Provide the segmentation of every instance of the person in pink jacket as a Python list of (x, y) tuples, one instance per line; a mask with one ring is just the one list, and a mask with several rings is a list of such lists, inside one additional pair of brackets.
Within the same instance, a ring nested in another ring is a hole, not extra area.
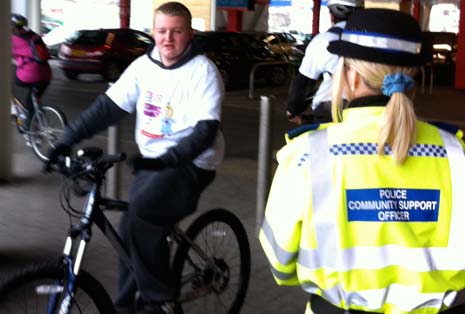
[(32, 93), (35, 92), (36, 97), (40, 98), (47, 88), (52, 78), (52, 72), (48, 60), (39, 61), (37, 56), (34, 55), (34, 51), (31, 47), (31, 38), (37, 37), (37, 34), (27, 27), (28, 23), (27, 19), (23, 16), (19, 14), (12, 14), (11, 19), (12, 32), (11, 43), (12, 51), (11, 53), (16, 65), (15, 85), (28, 88), (26, 101), (24, 103), (30, 114), (29, 118), (31, 117), (33, 110), (32, 97)]

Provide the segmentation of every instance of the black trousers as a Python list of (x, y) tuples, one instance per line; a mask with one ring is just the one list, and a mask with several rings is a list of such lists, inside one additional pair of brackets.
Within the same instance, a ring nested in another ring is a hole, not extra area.
[(188, 215), (195, 211), (201, 192), (214, 180), (215, 172), (201, 169), (190, 163), (187, 167), (170, 168), (159, 171), (139, 171), (136, 175), (129, 192), (129, 210), (122, 218), (120, 226), (120, 233), (123, 240), (128, 246), (132, 265), (134, 269), (134, 274), (120, 261), (118, 285), (118, 294), (115, 304), (116, 312), (132, 314), (134, 310), (135, 295), (138, 290), (144, 303), (158, 303), (166, 301), (174, 301), (176, 297), (175, 279), (170, 266), (170, 252), (167, 238), (172, 232), (175, 224)]
[(40, 98), (47, 88), (50, 83), (50, 81), (44, 81), (32, 83), (27, 83), (23, 82), (17, 78), (15, 78), (15, 84), (18, 86), (22, 87), (27, 88), (27, 92), (26, 97), (22, 102), (28, 111), (28, 119), (31, 119), (34, 111), (32, 97), (33, 90), (35, 89), (36, 93), (36, 96)]

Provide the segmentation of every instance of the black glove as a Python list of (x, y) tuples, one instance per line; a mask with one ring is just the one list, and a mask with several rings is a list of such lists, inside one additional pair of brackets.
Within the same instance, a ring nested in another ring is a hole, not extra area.
[(49, 172), (50, 172), (53, 165), (57, 163), (60, 157), (65, 157), (70, 156), (71, 152), (71, 148), (69, 145), (62, 143), (58, 143), (48, 151), (48, 160), (45, 162), (44, 171)]
[(145, 158), (140, 155), (136, 155), (131, 158), (128, 161), (129, 166), (132, 168), (134, 174), (138, 172), (140, 170), (160, 170), (166, 167), (166, 166), (163, 161), (159, 158)]

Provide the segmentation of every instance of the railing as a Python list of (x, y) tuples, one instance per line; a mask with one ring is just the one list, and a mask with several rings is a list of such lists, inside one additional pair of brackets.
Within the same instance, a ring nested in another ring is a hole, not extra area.
[(249, 99), (253, 99), (254, 89), (255, 74), (258, 68), (261, 67), (277, 65), (284, 65), (288, 66), (289, 70), (287, 72), (287, 80), (290, 81), (290, 80), (294, 75), (294, 71), (293, 64), (285, 61), (273, 61), (271, 62), (261, 62), (254, 65), (251, 70), (249, 77)]

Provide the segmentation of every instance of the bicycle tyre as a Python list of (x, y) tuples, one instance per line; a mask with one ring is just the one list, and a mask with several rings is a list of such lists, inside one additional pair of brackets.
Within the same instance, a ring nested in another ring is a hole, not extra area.
[[(190, 239), (202, 248), (209, 256), (214, 258), (217, 265), (224, 269), (224, 273), (228, 275), (228, 279), (220, 283), (224, 287), (209, 287), (209, 293), (191, 302), (198, 302), (193, 306), (184, 306), (184, 313), (189, 314), (196, 310), (203, 314), (238, 314), (243, 304), (247, 292), (250, 276), (250, 248), (246, 231), (238, 218), (230, 212), (224, 209), (213, 209), (199, 216), (190, 226), (186, 232)], [(199, 277), (206, 276), (207, 272), (205, 265), (200, 265), (201, 269), (190, 269), (190, 261), (197, 259), (198, 266), (199, 258), (190, 245), (182, 240), (175, 253), (173, 261), (173, 270), (177, 277), (181, 302), (185, 294), (196, 289), (194, 281), (190, 279), (187, 285), (184, 281), (186, 277), (196, 278), (198, 284)], [(234, 256), (234, 260), (226, 259), (234, 254), (234, 248), (240, 256)], [(234, 271), (238, 271), (237, 278), (230, 276)], [(207, 302), (206, 298), (211, 298), (212, 303)], [(229, 294), (236, 286), (236, 291)]]
[(64, 130), (67, 124), (67, 119), (64, 113), (58, 107), (51, 105), (45, 105), (40, 108), (39, 114), (41, 114), (42, 120), (46, 124), (43, 130), (40, 125), (37, 112), (32, 117), (29, 128), (31, 145), (34, 152), (39, 159), (44, 162), (48, 161), (48, 153), (50, 149), (54, 147), (58, 139), (60, 139), (64, 132)]
[[(59, 263), (44, 262), (46, 263), (33, 264), (28, 266), (12, 275), (1, 283), (0, 288), (0, 313), (5, 314), (13, 314), (46, 313), (48, 303), (49, 295), (45, 294), (37, 294), (35, 288), (40, 285), (54, 285), (58, 281), (62, 281), (65, 276), (64, 265)], [(74, 305), (69, 314), (92, 314), (96, 313), (103, 314), (114, 314), (114, 309), (111, 299), (101, 284), (92, 276), (82, 269), (76, 282), (76, 292), (72, 301)], [(54, 310), (57, 314), (59, 309)]]

